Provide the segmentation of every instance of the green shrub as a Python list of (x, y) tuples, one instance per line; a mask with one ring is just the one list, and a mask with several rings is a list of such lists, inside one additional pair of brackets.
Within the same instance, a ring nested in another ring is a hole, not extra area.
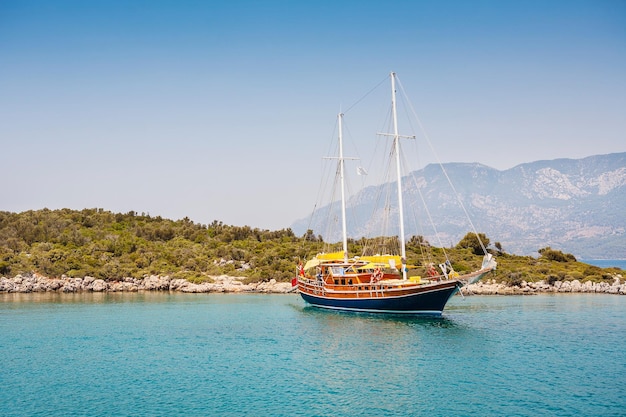
[(559, 282), (559, 277), (553, 274), (551, 274), (547, 276), (546, 280), (547, 284), (551, 285), (552, 287), (558, 280)]
[(520, 272), (510, 272), (505, 280), (506, 283), (511, 286), (521, 286), (523, 280), (522, 275)]
[(462, 239), (456, 246), (457, 249), (467, 248), (471, 249), (473, 254), (478, 255), (482, 255), (485, 253), (483, 247), (487, 247), (490, 241), (489, 240), (484, 233), (479, 233), (477, 234), (469, 232)]
[(571, 254), (566, 254), (560, 251), (551, 249), (550, 247), (546, 247), (538, 250), (542, 258), (549, 260), (560, 262), (576, 262), (576, 258)]
[(11, 271), (11, 263), (8, 261), (0, 261), (0, 275), (9, 275)]
[(215, 281), (211, 277), (191, 271), (180, 271), (175, 273), (170, 276), (174, 279), (184, 279), (188, 281), (196, 284), (207, 283), (214, 283)]
[(571, 279), (574, 280), (579, 280), (579, 281), (583, 279), (584, 278), (584, 274), (578, 271), (572, 271), (570, 274)]

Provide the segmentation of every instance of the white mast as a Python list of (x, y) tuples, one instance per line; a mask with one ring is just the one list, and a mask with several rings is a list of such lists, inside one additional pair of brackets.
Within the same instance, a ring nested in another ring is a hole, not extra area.
[(343, 248), (344, 260), (347, 264), (348, 260), (347, 230), (346, 210), (345, 187), (345, 178), (344, 161), (348, 159), (356, 159), (358, 158), (346, 157), (343, 156), (343, 135), (342, 131), (343, 113), (339, 113), (338, 116), (339, 144), (339, 157), (326, 157), (325, 159), (339, 159), (339, 170), (341, 185), (341, 202), (342, 224)]
[(402, 191), (400, 157), (400, 149), (397, 116), (396, 104), (395, 73), (391, 71), (392, 104), (393, 130), (393, 137), (396, 160), (397, 182), (398, 201), (399, 211), (400, 242), (401, 248), (401, 261), (402, 275), (404, 280), (407, 280), (406, 263), (405, 235), (404, 226), (403, 204)]
[(344, 262), (348, 263), (347, 231), (346, 220), (345, 188), (344, 171), (343, 143), (342, 142), (342, 127), (343, 113), (338, 113), (339, 147), (339, 163), (341, 183), (341, 193), (342, 225), (343, 246)]

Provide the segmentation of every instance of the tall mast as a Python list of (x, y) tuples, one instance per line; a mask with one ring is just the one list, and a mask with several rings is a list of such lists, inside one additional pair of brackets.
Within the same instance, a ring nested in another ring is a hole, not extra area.
[(344, 262), (348, 263), (347, 231), (346, 220), (345, 186), (344, 173), (344, 158), (343, 154), (342, 131), (342, 127), (343, 113), (338, 113), (339, 147), (339, 164), (341, 183), (341, 199), (342, 221), (343, 250), (344, 258)]
[(393, 137), (396, 160), (397, 182), (398, 203), (399, 209), (400, 244), (401, 246), (401, 266), (403, 279), (407, 280), (406, 263), (405, 232), (404, 229), (403, 201), (402, 192), (400, 157), (400, 149), (397, 117), (396, 102), (395, 73), (391, 72), (392, 105), (393, 129)]
[(345, 182), (345, 176), (344, 161), (348, 159), (357, 159), (359, 158), (348, 157), (344, 157), (343, 152), (343, 135), (342, 131), (343, 117), (343, 113), (338, 113), (339, 147), (339, 153), (338, 157), (326, 157), (323, 159), (338, 159), (338, 164), (341, 186), (341, 202), (342, 224), (343, 248), (344, 261), (348, 263), (347, 227), (346, 214)]

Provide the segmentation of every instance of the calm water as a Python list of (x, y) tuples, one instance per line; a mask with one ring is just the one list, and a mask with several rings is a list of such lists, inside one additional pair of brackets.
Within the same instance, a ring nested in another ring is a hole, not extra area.
[(308, 307), (295, 295), (131, 294), (0, 294), (0, 414), (4, 416), (173, 416), (228, 416), (251, 415), (286, 416), (467, 416), (617, 416), (626, 414), (626, 296), (609, 295), (550, 295), (515, 297), (454, 297), (442, 318), (421, 319), (328, 312)]
[(583, 262), (592, 265), (598, 266), (604, 268), (616, 267), (621, 269), (626, 270), (626, 259), (614, 260), (607, 260), (601, 259), (603, 260), (580, 260), (580, 262)]

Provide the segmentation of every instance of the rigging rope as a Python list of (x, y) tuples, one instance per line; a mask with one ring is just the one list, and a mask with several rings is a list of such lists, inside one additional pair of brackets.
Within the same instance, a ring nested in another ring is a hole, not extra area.
[(405, 92), (400, 80), (396, 77), (398, 84), (403, 95), (407, 102), (409, 107), (419, 126), (421, 131), (425, 138), (439, 165), (454, 193), (456, 198), (466, 217), (470, 225), (473, 232), (476, 236), (484, 254), (488, 253), (470, 217), (468, 212), (451, 180), (431, 142), (428, 135)]
[(359, 99), (354, 103), (352, 105), (348, 107), (349, 108), (342, 113), (346, 114), (347, 113), (358, 104), (362, 101), (374, 91), (382, 84), (388, 80), (389, 79), (389, 75), (388, 75), (381, 81), (375, 86), (372, 88)]

